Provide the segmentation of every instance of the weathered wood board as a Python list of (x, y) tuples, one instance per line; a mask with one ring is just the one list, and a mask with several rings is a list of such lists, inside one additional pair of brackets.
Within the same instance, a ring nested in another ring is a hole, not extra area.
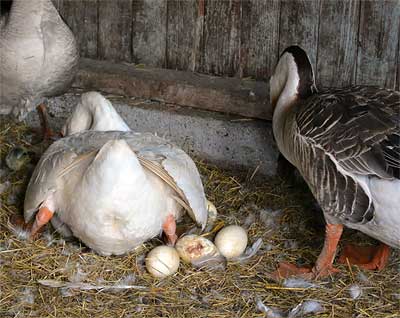
[(81, 56), (92, 58), (98, 58), (98, 37), (99, 33), (98, 24), (98, 0), (73, 1), (71, 0), (53, 0), (59, 10), (60, 14), (64, 19), (74, 33), (80, 48), (80, 52)]
[(281, 1), (280, 16), (279, 43), (279, 51), (282, 52), (287, 47), (291, 45), (299, 45), (307, 51), (312, 64), (315, 70), (317, 56), (318, 38), (319, 14), (320, 0), (290, 0), (290, 1)]
[[(297, 44), (307, 50), (315, 71), (318, 86), (340, 87), (356, 84), (365, 84), (400, 89), (400, 0), (122, 0), (52, 0), (75, 34), (83, 57), (139, 64), (154, 67), (191, 71), (213, 75), (242, 78), (250, 77), (268, 82), (281, 53), (287, 46)], [(264, 112), (251, 110), (252, 115)]]
[(399, 40), (400, 12), (400, 1), (395, 0), (380, 1), (361, 1), (361, 11), (359, 31), (357, 69), (357, 84), (361, 84), (378, 85), (394, 89), (396, 84), (396, 77), (398, 58), (397, 60)]
[(164, 67), (166, 66), (166, 40), (167, 0), (134, 0), (133, 4), (132, 43), (132, 62), (137, 63), (144, 64), (149, 66)]
[(264, 79), (270, 77), (277, 62), (279, 54), (279, 29), (280, 7), (280, 1), (276, 0), (265, 1), (253, 0), (242, 1), (241, 33), (240, 54), (240, 73), (241, 77), (253, 76), (257, 79)]
[(316, 71), (317, 77), (317, 81), (320, 85), (328, 87), (337, 86), (345, 86), (355, 84), (356, 69), (357, 47), (358, 26), (360, 10), (360, 2), (352, 0), (343, 0), (341, 1), (322, 1), (319, 14), (321, 22), (320, 23), (318, 41), (317, 67)]
[(167, 24), (166, 53), (167, 67), (173, 69), (179, 69), (183, 70), (190, 69), (191, 65), (196, 64), (195, 60), (200, 49), (198, 45), (201, 35), (196, 29), (196, 25), (200, 14), (199, 9), (199, 4), (197, 0), (189, 0), (185, 1), (177, 0), (167, 1), (167, 7), (168, 15)]
[(240, 0), (215, 1), (206, 1), (203, 37), (203, 49), (201, 63), (196, 69), (197, 71), (219, 75), (225, 75), (232, 76), (236, 75), (238, 68), (240, 45)]
[(99, 29), (98, 44), (98, 58), (101, 59), (115, 61), (125, 61), (130, 62), (132, 58), (132, 0), (122, 0), (116, 1), (102, 0), (98, 0)]

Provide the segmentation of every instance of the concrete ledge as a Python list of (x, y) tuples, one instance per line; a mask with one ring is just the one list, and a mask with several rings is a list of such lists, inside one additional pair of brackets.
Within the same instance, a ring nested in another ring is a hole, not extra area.
[[(271, 176), (276, 173), (278, 155), (272, 135), (271, 124), (266, 121), (246, 118), (184, 107), (169, 105), (158, 102), (109, 96), (104, 95), (110, 99), (117, 110), (133, 130), (141, 132), (148, 132), (155, 133), (172, 141), (190, 154), (227, 169), (237, 169), (252, 172), (257, 169), (257, 175)], [(51, 124), (59, 129), (78, 101), (81, 93), (72, 92), (49, 100), (49, 112), (51, 116)], [(27, 118), (29, 125), (39, 125), (37, 113), (32, 111)]]
[(147, 68), (139, 68), (131, 64), (119, 64), (82, 58), (74, 86), (84, 89), (99, 90), (113, 94), (123, 95), (129, 97), (133, 96), (148, 99), (154, 99), (167, 103), (239, 115), (252, 118), (271, 119), (271, 111), (269, 100), (267, 83), (233, 78), (224, 78), (205, 75), (195, 73), (163, 69)]

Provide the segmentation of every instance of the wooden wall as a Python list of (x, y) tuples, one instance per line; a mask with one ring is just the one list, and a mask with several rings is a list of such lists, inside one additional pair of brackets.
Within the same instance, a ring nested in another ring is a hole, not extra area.
[(264, 80), (269, 78), (281, 51), (288, 45), (299, 44), (307, 50), (316, 71), (318, 84), (325, 86), (345, 86), (351, 84), (372, 84), (399, 89), (400, 65), (400, 0), (174, 0), (53, 0), (61, 14), (77, 36), (83, 57), (130, 62), (152, 66), (193, 71), (226, 76), (251, 77)]

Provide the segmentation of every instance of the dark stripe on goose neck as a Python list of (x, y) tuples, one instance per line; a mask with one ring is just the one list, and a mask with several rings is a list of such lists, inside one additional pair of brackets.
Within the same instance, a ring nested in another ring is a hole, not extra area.
[(297, 66), (298, 74), (299, 76), (298, 95), (300, 98), (304, 99), (310, 96), (317, 91), (316, 87), (315, 87), (313, 71), (311, 64), (308, 57), (306, 53), (303, 49), (298, 46), (291, 46), (286, 48), (282, 54), (288, 53), (292, 55)]

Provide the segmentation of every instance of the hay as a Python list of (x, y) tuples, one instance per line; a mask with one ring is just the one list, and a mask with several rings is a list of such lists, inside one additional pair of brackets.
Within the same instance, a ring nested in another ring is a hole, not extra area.
[[(276, 177), (257, 184), (253, 179), (222, 171), (203, 162), (198, 163), (209, 200), (215, 203), (219, 213), (214, 229), (206, 236), (212, 239), (217, 229), (225, 224), (241, 224), (248, 228), (250, 244), (261, 238), (264, 243), (256, 255), (241, 262), (228, 262), (225, 270), (209, 268), (196, 268), (182, 263), (177, 274), (164, 280), (153, 279), (144, 269), (144, 256), (153, 246), (161, 244), (159, 238), (145, 244), (134, 252), (122, 257), (103, 257), (92, 252), (76, 241), (66, 241), (48, 228), (38, 241), (30, 242), (19, 239), (7, 229), (7, 222), (10, 216), (21, 213), (24, 191), (30, 174), (44, 147), (39, 145), (33, 146), (33, 136), (27, 126), (9, 123), (3, 120), (0, 124), (1, 185), (0, 230), (0, 317), (216, 317), (248, 317), (283, 316), (299, 317), (305, 314), (306, 306), (319, 309), (306, 317), (400, 317), (400, 259), (398, 251), (392, 256), (388, 268), (381, 272), (362, 272), (357, 267), (338, 266), (342, 272), (333, 278), (315, 282), (287, 281), (280, 285), (268, 280), (268, 275), (280, 260), (302, 263), (312, 263), (318, 255), (323, 241), (323, 227), (312, 208), (310, 195), (303, 185), (291, 185)], [(4, 167), (5, 156), (13, 147), (22, 145), (29, 151), (32, 163), (19, 172), (11, 172)], [(365, 236), (346, 230), (345, 240), (366, 240)], [(356, 284), (362, 292), (355, 299), (353, 289)], [(91, 288), (74, 289), (68, 287), (86, 286)], [(52, 287), (43, 285), (38, 282), (43, 281)]]

